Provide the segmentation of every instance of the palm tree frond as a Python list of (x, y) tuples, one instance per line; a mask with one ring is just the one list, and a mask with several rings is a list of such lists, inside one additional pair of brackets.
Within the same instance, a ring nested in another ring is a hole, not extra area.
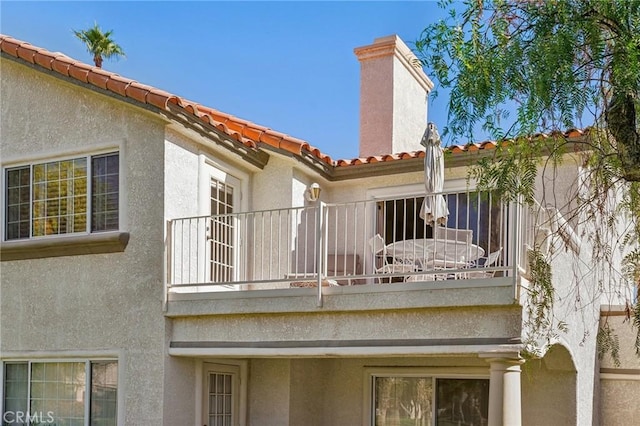
[(94, 62), (97, 67), (101, 67), (103, 58), (116, 58), (126, 56), (123, 49), (110, 37), (114, 31), (110, 30), (103, 33), (97, 23), (95, 23), (94, 27), (84, 30), (72, 30), (75, 36), (85, 44), (88, 52), (92, 54)]

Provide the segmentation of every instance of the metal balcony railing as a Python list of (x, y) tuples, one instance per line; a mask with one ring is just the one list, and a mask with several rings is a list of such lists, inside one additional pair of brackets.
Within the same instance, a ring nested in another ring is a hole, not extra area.
[(396, 282), (436, 282), (444, 280), (461, 280), (463, 285), (473, 285), (473, 279), (515, 276), (519, 268), (527, 267), (522, 263), (525, 241), (530, 238), (532, 225), (528, 209), (504, 204), (489, 193), (469, 192), (444, 193), (450, 214), (445, 222), (437, 225), (425, 223), (419, 215), (423, 197), (404, 197), (343, 203), (320, 203), (310, 206), (209, 216), (190, 217), (171, 220), (168, 225), (167, 280), (168, 291), (181, 292), (252, 290), (299, 287), (317, 287), (321, 295), (323, 286), (377, 284)]

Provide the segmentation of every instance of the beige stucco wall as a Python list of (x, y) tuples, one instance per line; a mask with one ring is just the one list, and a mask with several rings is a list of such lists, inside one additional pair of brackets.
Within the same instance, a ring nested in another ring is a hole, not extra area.
[[(196, 394), (196, 384), (199, 378), (197, 376), (198, 371), (196, 367), (197, 361), (191, 358), (185, 358), (165, 356), (164, 363), (164, 393), (162, 397), (163, 419), (163, 425), (193, 425), (196, 420), (196, 401), (200, 401), (202, 397), (202, 393)], [(167, 339), (166, 346), (169, 344)]]
[(295, 340), (325, 340), (398, 339), (440, 339), (457, 338), (502, 337), (509, 338), (519, 336), (519, 323), (520, 313), (518, 308), (513, 306), (498, 308), (458, 308), (424, 309), (398, 309), (382, 311), (364, 311), (324, 312), (300, 314), (263, 314), (258, 316), (238, 315), (223, 315), (174, 318), (172, 341), (201, 342), (215, 341), (238, 342), (284, 341)]
[(250, 374), (248, 389), (249, 412), (247, 416), (249, 425), (280, 426), (289, 424), (289, 416), (291, 392), (289, 384), (291, 375), (290, 366), (290, 360), (284, 359), (269, 360), (253, 359), (249, 368)]
[(335, 373), (332, 371), (327, 371), (325, 359), (291, 359), (290, 364), (291, 377), (290, 381), (292, 389), (290, 396), (290, 424), (314, 426), (320, 426), (325, 413), (333, 411), (332, 407), (326, 406), (324, 402), (325, 396), (326, 383)]
[(189, 217), (198, 216), (204, 207), (199, 204), (199, 183), (200, 163), (197, 146), (186, 137), (170, 130), (166, 135), (165, 146), (165, 190), (164, 194), (165, 200), (165, 216), (167, 220)]
[(522, 417), (524, 426), (572, 425), (592, 424), (590, 423), (579, 423), (576, 404), (577, 392), (576, 386), (577, 374), (571, 356), (565, 348), (557, 345), (548, 351), (543, 359), (531, 359), (524, 363), (522, 367), (521, 383), (522, 393)]
[(638, 405), (638, 395), (640, 395), (640, 380), (636, 379), (628, 380), (621, 379), (611, 380), (607, 379), (601, 381), (600, 402), (601, 400), (601, 426), (619, 426), (640, 424), (640, 409)]
[(61, 257), (5, 262), (1, 263), (0, 336), (0, 358), (22, 359), (75, 357), (83, 359), (107, 353), (118, 358), (121, 381), (117, 385), (121, 396), (119, 410), (124, 424), (162, 424), (163, 416), (165, 321), (162, 310), (163, 292), (163, 157), (164, 123), (142, 110), (3, 59), (1, 65), (1, 137), (3, 166), (13, 161), (44, 159), (57, 155), (85, 154), (107, 147), (119, 148), (121, 169), (121, 229), (130, 232), (130, 241), (123, 253)]
[[(591, 424), (594, 407), (593, 393), (596, 385), (594, 374), (596, 359), (596, 342), (598, 318), (598, 303), (580, 305), (580, 299), (587, 301), (594, 300), (598, 281), (589, 273), (589, 266), (583, 261), (578, 261), (573, 252), (563, 250), (561, 254), (557, 255), (551, 263), (556, 299), (554, 303), (555, 321), (562, 321), (568, 325), (566, 331), (555, 330), (557, 337), (551, 339), (552, 343), (559, 341), (570, 351), (573, 362), (578, 373), (576, 379), (576, 396), (577, 410), (576, 425)], [(585, 260), (589, 256), (581, 250), (581, 256)], [(580, 310), (575, 308), (581, 306)]]
[(618, 340), (619, 344), (619, 365), (616, 365), (610, 353), (606, 354), (600, 362), (599, 384), (600, 388), (600, 407), (601, 425), (606, 426), (614, 426), (640, 423), (640, 406), (637, 401), (640, 394), (640, 357), (636, 354), (634, 345), (637, 331), (626, 318), (622, 309), (613, 309), (610, 313), (607, 308), (601, 320), (602, 324), (608, 323)]
[(600, 321), (601, 325), (608, 325), (613, 331), (619, 342), (619, 365), (616, 365), (612, 357), (611, 353), (607, 353), (600, 361), (600, 368), (611, 369), (615, 368), (626, 369), (634, 369), (640, 371), (640, 357), (636, 354), (634, 346), (638, 330), (634, 328), (631, 320), (627, 319), (626, 314), (623, 307), (615, 307), (610, 310), (607, 308), (603, 308), (603, 314)]
[(253, 180), (251, 193), (252, 205), (252, 210), (264, 210), (282, 208), (291, 206), (294, 198), (293, 189), (293, 168), (291, 162), (273, 155), (263, 170), (259, 172), (259, 177)]

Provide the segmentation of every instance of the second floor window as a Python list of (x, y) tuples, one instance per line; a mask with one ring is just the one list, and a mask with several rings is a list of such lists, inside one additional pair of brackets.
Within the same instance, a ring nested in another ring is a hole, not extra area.
[(5, 240), (12, 240), (55, 235), (117, 230), (119, 225), (119, 153), (109, 153), (41, 163), (37, 163), (6, 169), (5, 182), (6, 205)]

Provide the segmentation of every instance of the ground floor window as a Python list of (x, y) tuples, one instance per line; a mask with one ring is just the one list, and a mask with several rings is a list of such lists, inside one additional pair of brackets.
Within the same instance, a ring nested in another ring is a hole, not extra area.
[(3, 380), (2, 425), (29, 425), (50, 424), (72, 426), (115, 426), (117, 422), (117, 362), (113, 361), (83, 361), (43, 362), (8, 362), (4, 364)]
[(372, 425), (379, 426), (486, 426), (488, 417), (489, 380), (480, 378), (446, 378), (426, 376), (394, 375), (372, 375)]

